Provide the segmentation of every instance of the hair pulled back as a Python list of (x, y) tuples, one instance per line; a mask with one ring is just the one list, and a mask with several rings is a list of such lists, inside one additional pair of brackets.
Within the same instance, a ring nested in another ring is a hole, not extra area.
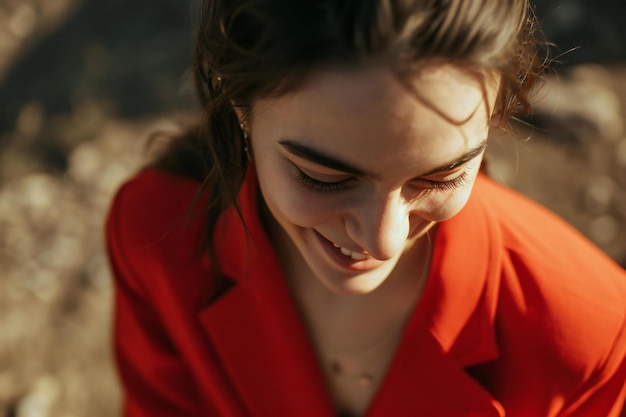
[(543, 62), (538, 56), (534, 35), (537, 24), (529, 0), (202, 0), (193, 69), (197, 89), (203, 109), (203, 124), (175, 143), (157, 165), (179, 171), (203, 181), (203, 191), (208, 193), (208, 211), (207, 236), (209, 243), (219, 214), (234, 204), (247, 166), (243, 133), (235, 111), (236, 107), (249, 116), (252, 103), (257, 99), (280, 95), (294, 89), (315, 69), (336, 65), (357, 66), (370, 63), (386, 65), (399, 74), (410, 74), (412, 70), (429, 61), (439, 60), (472, 68), (497, 70), (502, 76), (498, 113), (501, 121), (506, 124), (512, 115), (529, 112), (529, 91), (539, 76)]

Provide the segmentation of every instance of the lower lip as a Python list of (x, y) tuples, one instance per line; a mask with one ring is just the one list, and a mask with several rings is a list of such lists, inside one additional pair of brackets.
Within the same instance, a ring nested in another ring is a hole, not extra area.
[(383, 262), (369, 257), (363, 260), (356, 260), (341, 253), (340, 249), (336, 248), (333, 243), (314, 231), (323, 249), (327, 255), (333, 262), (337, 266), (344, 270), (355, 272), (362, 272), (374, 269), (380, 265)]

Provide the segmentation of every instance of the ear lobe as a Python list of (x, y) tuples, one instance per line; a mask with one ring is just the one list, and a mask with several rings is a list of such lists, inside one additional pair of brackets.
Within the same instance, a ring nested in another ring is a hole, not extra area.
[(248, 161), (252, 161), (252, 153), (250, 148), (249, 137), (249, 127), (247, 122), (247, 118), (244, 112), (241, 108), (236, 106), (231, 102), (232, 105), (237, 117), (241, 131), (244, 142), (244, 150), (247, 156)]
[(248, 118), (245, 110), (240, 107), (238, 107), (233, 104), (233, 110), (235, 111), (244, 139), (248, 140), (247, 139), (249, 135), (249, 126), (248, 122), (249, 118)]

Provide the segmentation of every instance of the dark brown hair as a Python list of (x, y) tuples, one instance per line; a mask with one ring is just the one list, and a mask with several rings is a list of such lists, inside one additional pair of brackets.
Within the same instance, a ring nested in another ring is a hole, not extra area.
[(219, 216), (225, 209), (234, 205), (247, 165), (243, 134), (235, 112), (236, 106), (247, 116), (255, 99), (279, 95), (296, 88), (314, 69), (333, 65), (356, 66), (371, 63), (387, 65), (398, 74), (410, 74), (411, 70), (422, 63), (439, 60), (474, 68), (496, 70), (503, 76), (497, 112), (501, 122), (506, 125), (511, 116), (529, 111), (529, 92), (541, 72), (544, 61), (538, 56), (534, 34), (538, 23), (527, 0), (204, 0), (201, 6), (193, 69), (196, 84), (203, 110), (203, 124), (178, 138), (153, 166), (196, 178), (203, 183), (202, 192), (207, 194), (207, 241), (212, 255), (210, 240)]

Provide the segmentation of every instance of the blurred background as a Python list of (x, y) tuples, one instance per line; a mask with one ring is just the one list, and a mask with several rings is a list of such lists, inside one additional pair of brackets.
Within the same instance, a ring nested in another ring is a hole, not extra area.
[[(196, 0), (0, 0), (0, 417), (74, 417), (119, 415), (120, 393), (110, 350), (112, 286), (103, 246), (102, 227), (113, 192), (145, 159), (145, 141), (150, 132), (178, 130), (182, 122), (197, 112), (187, 73), (193, 42)], [(545, 0), (535, 2), (547, 38), (558, 45), (551, 54), (558, 57), (557, 73), (548, 77), (534, 115), (516, 128), (516, 138), (501, 134), (491, 140), (488, 161), (493, 176), (559, 213), (620, 264), (626, 267), (626, 132), (624, 126), (626, 107), (626, 4), (620, 0)]]

